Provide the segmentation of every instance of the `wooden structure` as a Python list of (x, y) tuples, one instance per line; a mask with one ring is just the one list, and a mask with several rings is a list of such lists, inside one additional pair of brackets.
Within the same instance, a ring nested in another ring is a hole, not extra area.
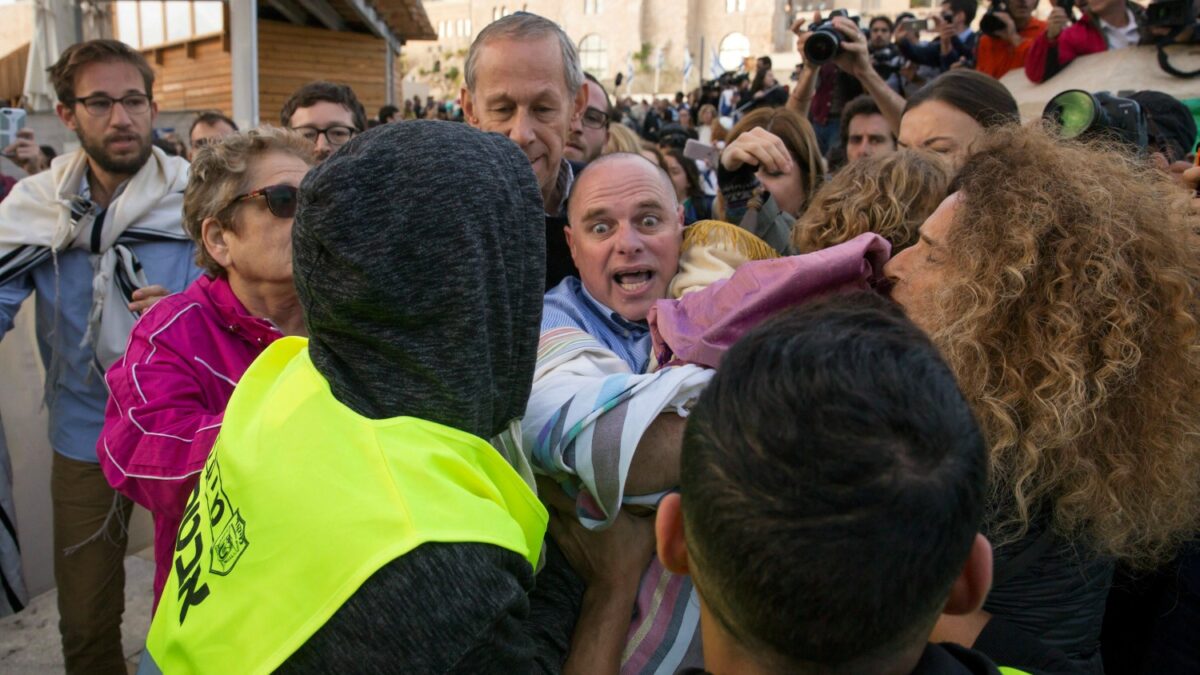
[[(139, 46), (156, 72), (155, 97), (163, 111), (219, 110), (241, 122), (279, 124), (279, 112), (287, 98), (301, 85), (316, 80), (327, 80), (351, 86), (371, 117), (380, 106), (402, 99), (399, 82), (393, 75), (401, 46), (408, 40), (435, 40), (437, 36), (419, 0), (230, 0), (224, 7), (219, 31), (191, 35), (183, 39)], [(236, 104), (239, 88), (238, 58), (256, 65), (256, 86), (242, 87), (243, 96), (253, 91), (254, 100), (240, 111)], [(254, 40), (237, 39), (239, 11), (250, 14)], [(137, 44), (121, 34), (122, 27), (129, 31), (130, 22), (114, 16), (116, 37)], [(155, 35), (167, 35), (168, 30), (155, 28)], [(136, 25), (139, 36), (144, 35), (141, 23)], [(257, 115), (246, 115), (245, 110), (256, 110)]]

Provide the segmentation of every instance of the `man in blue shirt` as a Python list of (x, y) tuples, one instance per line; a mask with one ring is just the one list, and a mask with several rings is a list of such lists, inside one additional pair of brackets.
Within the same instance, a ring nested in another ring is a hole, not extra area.
[[(979, 35), (970, 28), (977, 12), (977, 0), (949, 0), (940, 4), (940, 11), (935, 17), (940, 34), (938, 40), (918, 43), (915, 35), (911, 35), (906, 27), (897, 28), (896, 38), (901, 54), (906, 58), (920, 65), (933, 67), (943, 72), (954, 67), (974, 68)], [(944, 20), (949, 15), (950, 21)]]
[(47, 373), (45, 395), (50, 421), (55, 572), (65, 664), (67, 673), (126, 673), (120, 637), (124, 584), (125, 524), (132, 504), (110, 489), (98, 465), (96, 444), (103, 421), (107, 392), (101, 372), (121, 354), (136, 312), (169, 290), (178, 292), (198, 276), (193, 245), (180, 228), (182, 193), (187, 181), (187, 163), (151, 147), (151, 136), (157, 108), (152, 98), (154, 73), (140, 54), (116, 40), (95, 40), (70, 46), (49, 71), (58, 96), (57, 114), (65, 126), (76, 133), (82, 149), (56, 158), (50, 169), (20, 182), (0, 206), (0, 338), (11, 329), (17, 311), (29, 294), (36, 294), (37, 342)]
[(609, 155), (597, 160), (580, 176), (569, 209), (569, 224), (563, 231), (580, 278), (568, 277), (546, 294), (541, 331), (572, 325), (592, 335), (627, 362), (633, 373), (645, 372), (650, 357), (650, 335), (645, 319), (653, 302), (666, 296), (667, 287), (677, 271), (682, 234), (682, 218), (679, 205), (670, 183), (662, 184), (659, 174), (663, 173), (639, 155)]
[[(660, 494), (678, 484), (680, 442), (686, 409), (711, 378), (713, 372), (690, 364), (650, 371), (650, 337), (646, 316), (655, 302), (664, 297), (679, 265), (683, 214), (669, 178), (661, 169), (639, 155), (619, 153), (601, 156), (580, 173), (570, 199), (565, 239), (580, 276), (565, 278), (545, 296), (537, 364), (531, 394), (522, 426), (522, 441), (536, 470), (558, 482), (575, 501), (574, 517), (591, 530), (611, 526), (622, 507), (655, 504)], [(611, 630), (590, 636), (591, 655), (606, 654), (605, 664), (625, 655), (626, 663), (643, 663), (668, 673), (691, 663), (687, 658), (698, 654), (698, 621), (685, 602), (663, 602), (665, 598), (688, 598), (691, 590), (688, 580), (655, 567), (648, 569), (641, 583), (667, 590), (638, 605), (633, 633), (655, 636), (625, 644), (637, 590), (633, 583), (626, 594), (612, 593), (583, 603), (615, 603)]]

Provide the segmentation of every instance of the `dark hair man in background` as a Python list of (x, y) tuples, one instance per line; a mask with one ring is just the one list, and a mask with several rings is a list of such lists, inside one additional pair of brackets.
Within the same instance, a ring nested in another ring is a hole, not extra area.
[(953, 376), (927, 337), (888, 301), (872, 293), (837, 297), (788, 312), (750, 333), (728, 352), (719, 370), (689, 415), (683, 445), (680, 491), (660, 502), (657, 525), (659, 557), (670, 570), (690, 574), (700, 595), (705, 667), (711, 673), (999, 673), (986, 657), (956, 645), (927, 643), (940, 615), (968, 613), (980, 607), (991, 583), (991, 546), (979, 531), (984, 513), (988, 463), (983, 438)]
[(366, 130), (367, 126), (365, 111), (351, 87), (322, 81), (317, 81), (305, 85), (296, 91), (283, 106), (280, 117), (282, 126), (299, 132), (315, 144), (317, 160), (322, 162), (354, 136)]
[(203, 146), (235, 133), (239, 130), (235, 122), (229, 117), (218, 111), (206, 111), (198, 114), (193, 121), (189, 130), (188, 143), (188, 160), (193, 159), (196, 152)]

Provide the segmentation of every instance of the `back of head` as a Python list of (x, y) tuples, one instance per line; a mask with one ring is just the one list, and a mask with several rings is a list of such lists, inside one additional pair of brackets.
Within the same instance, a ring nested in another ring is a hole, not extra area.
[(1045, 509), (1062, 535), (1088, 544), (1094, 551), (1138, 564), (1153, 564), (1184, 537), (1192, 536), (1200, 510), (1200, 356), (1196, 346), (1200, 309), (1200, 259), (1184, 191), (1140, 159), (1104, 142), (1062, 141), (1043, 128), (1010, 127), (992, 131), (955, 178), (962, 200), (942, 246), (946, 275), (937, 294), (933, 335), (977, 413), (990, 443), (993, 474), (1005, 510), (990, 536), (1002, 543), (1021, 535), (1032, 516)]
[(893, 255), (916, 243), (920, 226), (947, 195), (951, 177), (944, 163), (925, 152), (903, 149), (893, 153), (866, 161), (851, 162), (822, 186), (792, 230), (792, 244), (801, 253), (816, 251), (847, 241), (866, 232), (875, 232), (890, 241)]
[(1168, 161), (1186, 161), (1188, 155), (1196, 145), (1197, 127), (1194, 117), (1186, 105), (1170, 95), (1158, 91), (1147, 90), (1134, 93), (1128, 97), (1138, 102), (1147, 116), (1151, 146), (1154, 151), (1162, 152)]
[(565, 81), (569, 95), (574, 96), (582, 86), (584, 78), (580, 65), (579, 57), (574, 43), (558, 24), (546, 18), (524, 11), (519, 11), (488, 24), (476, 37), (470, 46), (464, 68), (464, 80), (467, 91), (474, 92), (477, 84), (478, 62), (482, 50), (489, 42), (500, 40), (530, 41), (553, 37), (557, 40), (560, 47)]
[(986, 460), (982, 438), (952, 375), (924, 334), (885, 298), (865, 293), (837, 296), (785, 313), (748, 334), (727, 353), (720, 369), (689, 416), (683, 443), (681, 478), (682, 507), (691, 573), (705, 604), (731, 636), (767, 666), (784, 672), (871, 672), (889, 664), (890, 657), (924, 643), (969, 554), (985, 509)]
[(367, 130), (367, 120), (364, 108), (353, 91), (349, 86), (325, 81), (313, 81), (296, 90), (284, 105), (280, 115), (282, 126), (286, 128), (291, 126), (291, 118), (297, 109), (309, 107), (323, 101), (341, 105), (351, 112), (355, 128), (360, 132)]
[(940, 101), (964, 112), (986, 129), (1006, 124), (1020, 124), (1020, 116), (1017, 103), (1009, 90), (996, 79), (973, 70), (960, 69), (946, 72), (924, 86), (908, 99), (905, 108), (907, 112), (928, 101)]
[(544, 211), (537, 181), (521, 149), (501, 135), (480, 132), (460, 123), (414, 121), (380, 126), (351, 140), (303, 179), (293, 233), (294, 277), (310, 338), (309, 353), (339, 401), (370, 419), (411, 416), (450, 426), (488, 439), (524, 412), (531, 385), (540, 321), (544, 275)]
[(154, 73), (142, 54), (120, 41), (108, 39), (95, 39), (74, 44), (64, 50), (59, 59), (47, 69), (58, 100), (66, 104), (74, 101), (74, 80), (81, 68), (91, 63), (124, 62), (136, 67), (143, 79), (146, 94), (153, 96)]

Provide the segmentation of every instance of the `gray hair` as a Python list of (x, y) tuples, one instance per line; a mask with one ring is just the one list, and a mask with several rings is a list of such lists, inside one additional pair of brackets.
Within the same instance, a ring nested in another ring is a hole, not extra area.
[(465, 81), (467, 90), (474, 93), (477, 82), (477, 63), (480, 51), (488, 42), (499, 39), (520, 40), (537, 40), (553, 35), (559, 42), (564, 70), (564, 78), (570, 96), (574, 97), (582, 87), (583, 75), (575, 45), (559, 25), (543, 17), (528, 12), (517, 12), (493, 22), (484, 28), (471, 44), (465, 65)]

